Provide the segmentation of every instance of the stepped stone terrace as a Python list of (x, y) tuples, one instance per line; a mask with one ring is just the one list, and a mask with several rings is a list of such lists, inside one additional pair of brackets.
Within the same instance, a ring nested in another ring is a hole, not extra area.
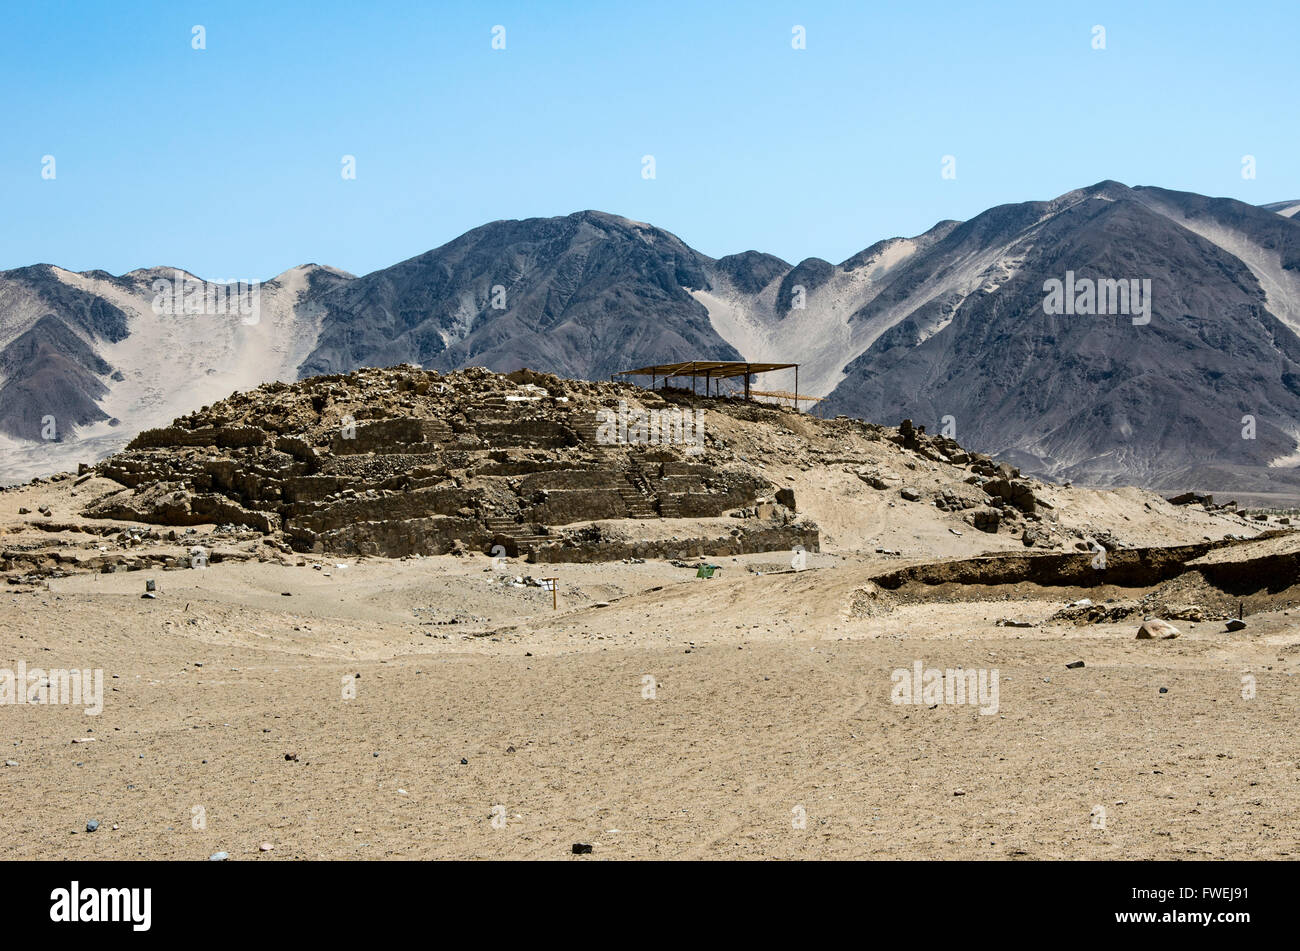
[[(478, 367), (446, 375), (406, 366), (264, 385), (137, 436), (125, 450), (93, 468), (125, 487), (87, 507), (84, 515), (169, 525), (236, 524), (279, 537), (295, 551), (395, 557), (477, 551), (545, 561), (579, 561), (639, 557), (689, 557), (793, 549), (819, 550), (818, 526), (797, 516), (792, 492), (772, 485), (756, 467), (736, 461), (707, 426), (708, 412), (729, 412), (740, 401), (699, 397), (683, 391), (649, 391), (629, 384), (574, 381), (524, 370), (502, 376)], [(645, 445), (640, 439), (609, 438), (611, 413), (680, 412), (706, 413), (698, 440)]]

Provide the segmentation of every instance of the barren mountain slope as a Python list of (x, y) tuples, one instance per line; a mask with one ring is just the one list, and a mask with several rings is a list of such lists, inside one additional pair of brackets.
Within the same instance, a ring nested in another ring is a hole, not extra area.
[[(406, 361), (445, 372), (473, 364), (504, 372), (526, 367), (589, 380), (643, 364), (701, 358), (799, 362), (801, 390), (830, 398), (819, 409), (885, 423), (908, 417), (1031, 471), (1093, 484), (1235, 492), (1283, 504), (1300, 499), (1300, 223), (1284, 203), (1268, 207), (1107, 181), (1053, 199), (1000, 206), (963, 223), (943, 221), (921, 236), (880, 241), (838, 265), (812, 257), (794, 265), (755, 250), (714, 260), (652, 225), (591, 210), (557, 218), (491, 222), (423, 255), (359, 278), (310, 264), (261, 285), (258, 322), (226, 315), (155, 312), (155, 282), (180, 278), (213, 293), (219, 287), (170, 269), (78, 274), (43, 265), (0, 274), (0, 478), (7, 482), (102, 457), (142, 430), (233, 391), (262, 382)], [(1105, 313), (1046, 313), (1047, 281), (1123, 282), (1138, 313), (1120, 313), (1117, 284)], [(792, 372), (761, 378), (762, 390), (793, 389)]]

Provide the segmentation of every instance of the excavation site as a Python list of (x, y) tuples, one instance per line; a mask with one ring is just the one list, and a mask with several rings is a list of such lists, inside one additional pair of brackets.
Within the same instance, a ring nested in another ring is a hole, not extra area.
[[(1128, 858), (1292, 856), (1300, 762), (1291, 728), (1298, 706), (1300, 539), (1288, 518), (1203, 494), (1091, 489), (1041, 480), (904, 419), (897, 428), (817, 415), (742, 395), (471, 369), (445, 374), (399, 365), (260, 386), (141, 433), (108, 459), (0, 492), (3, 647), (35, 668), (8, 680), (7, 794), (28, 803), (2, 847), (7, 857), (236, 859), (570, 857), (574, 841), (614, 858)], [(101, 710), (91, 716), (92, 669), (102, 670)]]

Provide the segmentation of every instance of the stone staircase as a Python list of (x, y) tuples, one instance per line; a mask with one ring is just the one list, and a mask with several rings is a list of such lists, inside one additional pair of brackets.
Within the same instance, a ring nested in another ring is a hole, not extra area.
[(662, 477), (662, 463), (633, 457), (629, 461), (631, 469), (644, 480), (646, 484), (654, 488), (656, 484)]
[(658, 495), (658, 507), (660, 516), (664, 518), (678, 518), (682, 517), (677, 501), (673, 496), (665, 491), (661, 491)]
[(475, 421), (503, 421), (517, 418), (520, 414), (520, 408), (530, 404), (508, 401), (503, 394), (489, 394), (475, 401), (465, 408), (465, 413), (468, 418)]
[(510, 517), (495, 516), (485, 519), (486, 528), (494, 535), (505, 535), (513, 545), (517, 556), (524, 556), (534, 547), (545, 544), (553, 540), (549, 535), (532, 532), (532, 526), (518, 521)]
[(629, 481), (629, 484), (617, 486), (616, 490), (626, 506), (629, 518), (640, 519), (657, 518), (658, 514), (653, 508), (650, 501), (641, 490)]
[(643, 489), (653, 500), (659, 516), (665, 518), (677, 518), (682, 517), (677, 501), (668, 491), (661, 462), (634, 458), (630, 460), (631, 481)]
[(599, 423), (595, 411), (589, 412), (574, 412), (570, 417), (568, 425), (584, 444), (591, 446), (600, 446), (598, 439)]
[(427, 443), (441, 447), (451, 444), (454, 438), (454, 434), (446, 422), (440, 419), (424, 419), (422, 425), (424, 436)]

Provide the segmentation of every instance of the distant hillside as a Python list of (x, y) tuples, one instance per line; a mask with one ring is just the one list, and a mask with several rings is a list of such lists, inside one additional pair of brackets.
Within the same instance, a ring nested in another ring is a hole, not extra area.
[[(222, 288), (171, 268), (154, 268), (116, 277), (97, 271), (74, 273), (44, 264), (0, 273), (0, 474), (8, 482), (102, 458), (140, 431), (262, 382), (408, 362), (443, 371), (477, 365), (508, 372), (523, 367), (594, 381), (635, 365), (698, 358), (800, 362), (800, 389), (827, 398), (820, 409), (886, 423), (908, 418), (1042, 475), (1100, 485), (1135, 483), (1161, 489), (1236, 490), (1279, 499), (1300, 496), (1300, 230), (1293, 201), (1262, 206), (1107, 181), (1045, 201), (998, 206), (966, 222), (943, 221), (921, 236), (881, 240), (837, 265), (814, 257), (795, 264), (757, 250), (711, 259), (660, 228), (592, 210), (558, 218), (491, 222), (424, 254), (360, 278), (316, 264), (296, 268), (260, 286), (258, 317), (157, 312), (157, 282), (188, 281), (201, 297)], [(1045, 301), (1052, 281), (1100, 289), (1102, 303), (1120, 304), (1117, 283), (1142, 293), (1143, 313), (1050, 313)], [(792, 389), (792, 373), (762, 379), (764, 389)]]

